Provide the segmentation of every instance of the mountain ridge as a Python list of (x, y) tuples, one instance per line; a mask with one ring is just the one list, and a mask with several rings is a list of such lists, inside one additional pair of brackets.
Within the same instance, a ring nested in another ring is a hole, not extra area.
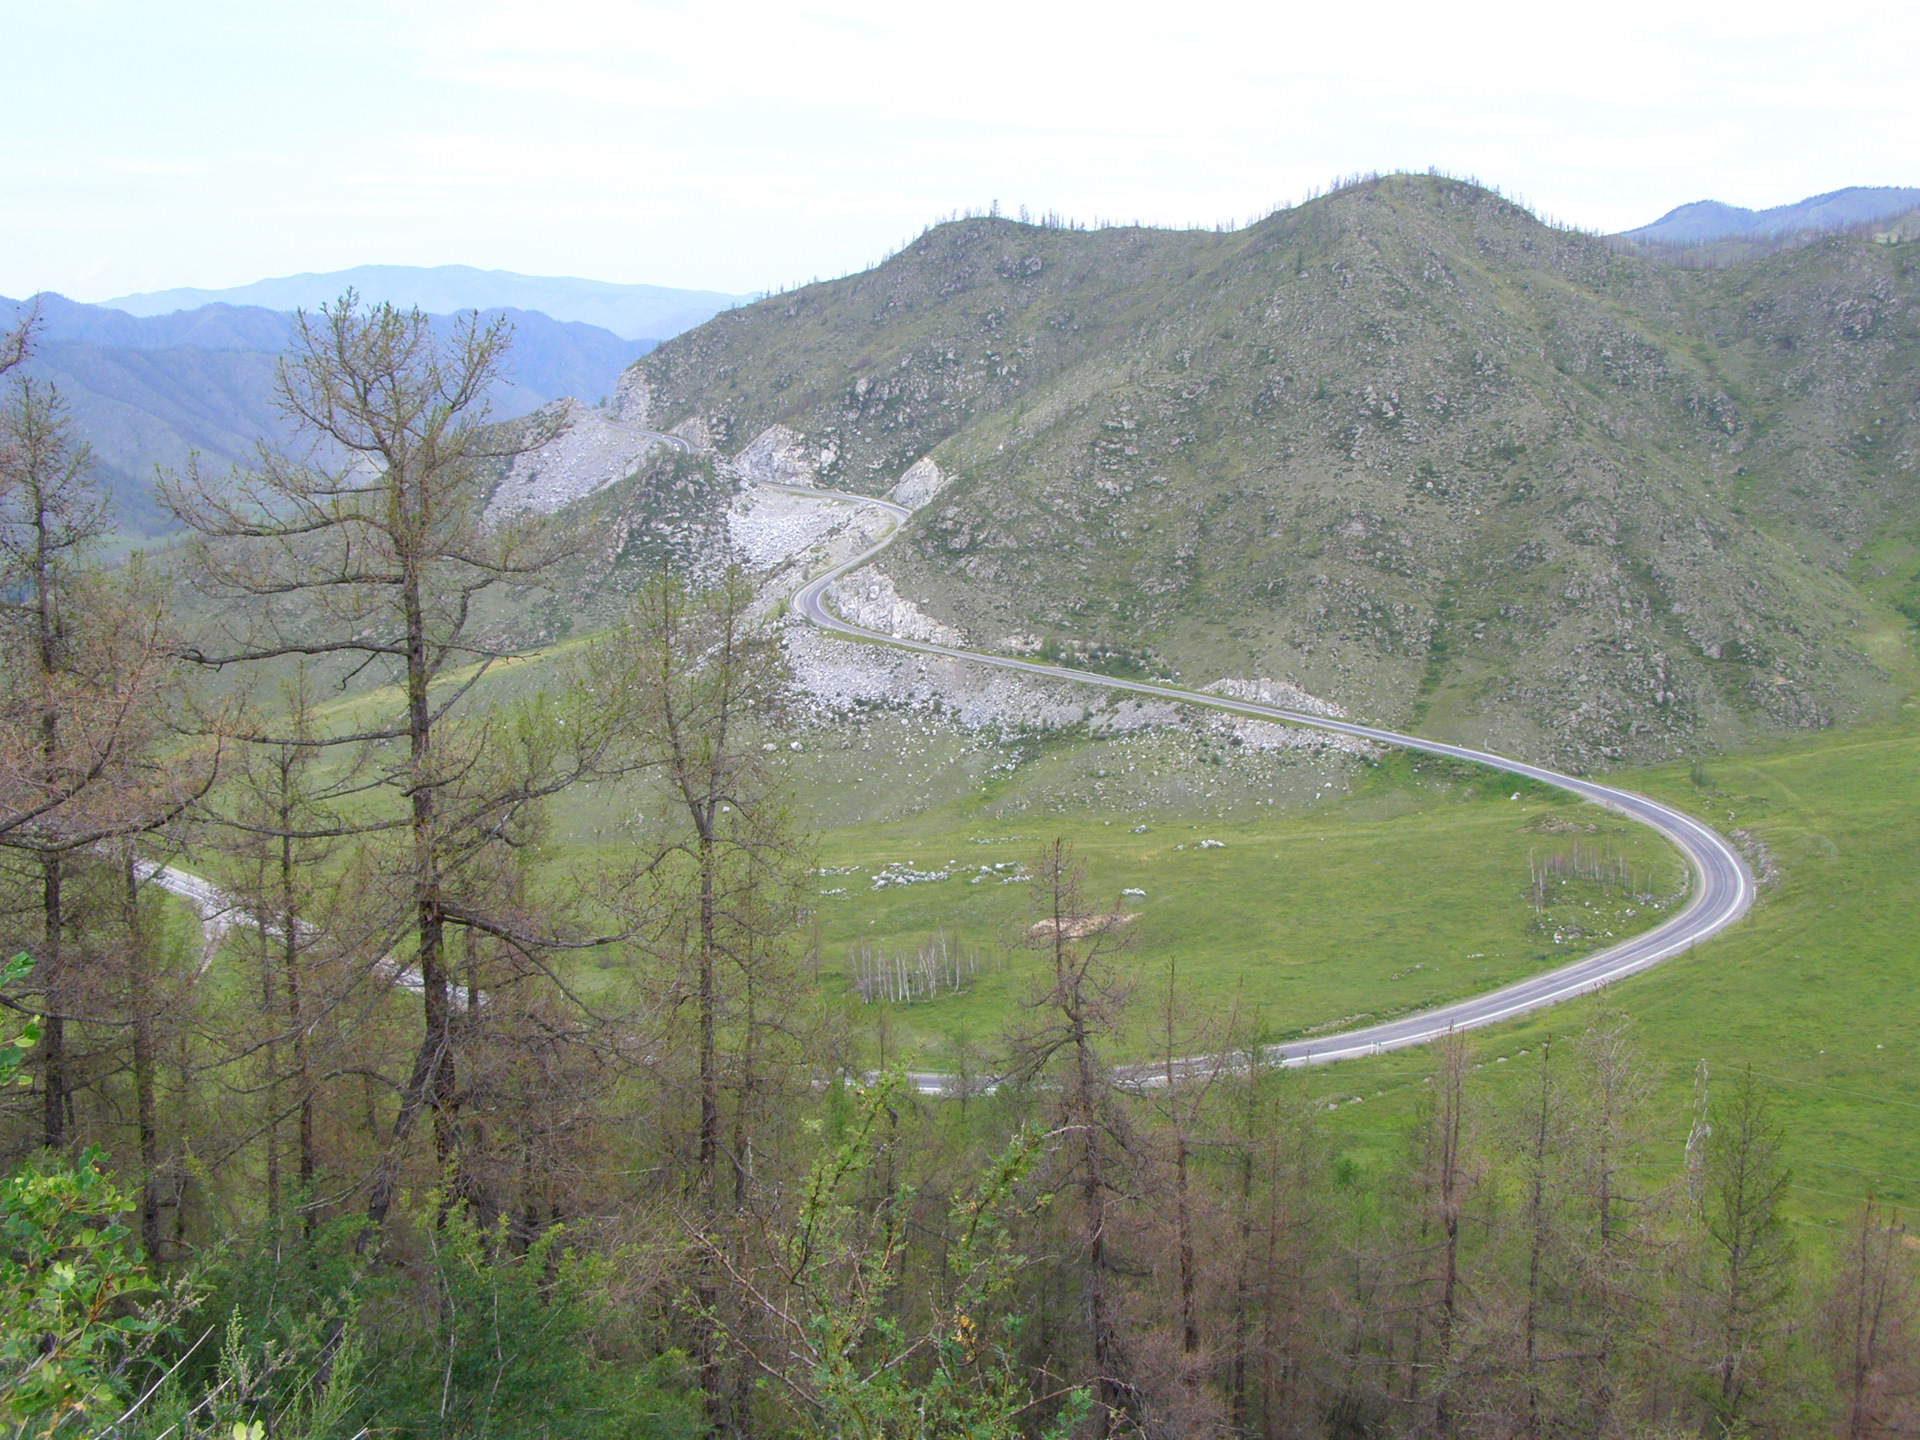
[(1356, 184), (1233, 233), (1058, 229), (987, 217), (936, 227), (879, 268), (727, 312), (637, 361), (626, 383), (656, 426), (703, 437), (724, 453), (778, 449), (780, 464), (827, 486), (879, 494), (922, 458), (952, 478), (887, 561), (892, 581), (935, 619), (992, 646), (1021, 635), (1124, 665), (1167, 667), (1198, 681), (1225, 674), (1282, 676), (1371, 718), (1578, 766), (1657, 758), (1884, 711), (1896, 682), (1863, 636), (1890, 623), (1876, 596), (1907, 577), (1853, 574), (1863, 555), (1920, 521), (1913, 488), (1916, 279), (1912, 248), (1842, 236), (1724, 272), (1685, 271), (1619, 253), (1602, 238), (1552, 228), (1487, 190), (1435, 177), (1398, 176)]
[(220, 303), (285, 311), (317, 309), (352, 288), (365, 301), (387, 302), (436, 314), (508, 308), (542, 313), (558, 321), (593, 324), (628, 340), (669, 338), (746, 298), (717, 292), (598, 281), (572, 277), (544, 277), (458, 265), (428, 267), (365, 265), (332, 272), (309, 272), (216, 289), (186, 287), (123, 295), (100, 304), (145, 318)]
[[(27, 370), (57, 387), (70, 407), (80, 437), (92, 446), (99, 478), (113, 496), (120, 525), (137, 534), (157, 536), (169, 527), (153, 498), (150, 480), (155, 467), (178, 468), (195, 452), (214, 465), (246, 464), (259, 440), (282, 443), (292, 438), (274, 402), (276, 361), (291, 335), (292, 317), (274, 310), (218, 304), (154, 317), (141, 317), (47, 293), (22, 302), (0, 298), (0, 324), (36, 305), (41, 319)], [(496, 413), (503, 420), (521, 416), (563, 397), (609, 393), (624, 366), (651, 347), (652, 341), (630, 341), (581, 322), (560, 322), (537, 312), (499, 310), (482, 313), (507, 319), (515, 331), (506, 379), (489, 394)], [(451, 317), (435, 316), (432, 323), (441, 331), (453, 323)]]
[(1886, 218), (1920, 208), (1920, 188), (1852, 186), (1759, 211), (1705, 199), (1678, 206), (1649, 224), (1619, 233), (1618, 238), (1637, 242), (1679, 246), (1706, 244), (1718, 240), (1748, 237), (1767, 239), (1803, 232), (1841, 229)]

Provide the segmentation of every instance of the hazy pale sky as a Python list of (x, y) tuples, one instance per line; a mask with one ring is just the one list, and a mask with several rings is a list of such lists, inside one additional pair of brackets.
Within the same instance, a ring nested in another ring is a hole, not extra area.
[(0, 294), (54, 289), (83, 300), (185, 284), (212, 287), (365, 263), (448, 264), (744, 292), (860, 269), (950, 210), (990, 205), (1167, 224), (1243, 221), (1349, 171), (1439, 168), (1497, 184), (1552, 217), (1612, 231), (1704, 197), (1760, 208), (1852, 184), (1920, 184), (1920, 5), (1901, 3), (1440, 4), (1051, 3), (1047, 0), (685, 4), (502, 0), (0, 0), (11, 112), (0, 138)]

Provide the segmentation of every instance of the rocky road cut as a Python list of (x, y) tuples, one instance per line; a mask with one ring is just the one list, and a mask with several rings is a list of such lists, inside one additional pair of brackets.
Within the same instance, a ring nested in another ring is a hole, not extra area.
[[(1445, 756), (1541, 782), (1579, 796), (1660, 832), (1686, 856), (1694, 881), (1687, 904), (1653, 929), (1580, 959), (1477, 996), (1381, 1023), (1268, 1047), (1269, 1062), (1296, 1067), (1423, 1045), (1452, 1032), (1483, 1027), (1576, 997), (1652, 967), (1734, 924), (1749, 910), (1755, 895), (1755, 879), (1738, 851), (1711, 828), (1671, 807), (1630, 791), (1554, 771), (1528, 762), (1315, 713), (1160, 684), (1119, 678), (870, 630), (839, 617), (826, 605), (826, 592), (837, 579), (871, 562), (889, 546), (913, 511), (890, 501), (831, 491), (761, 482), (760, 488), (840, 506), (877, 507), (894, 521), (878, 543), (807, 580), (792, 596), (793, 610), (824, 631), (861, 641), (1234, 714), (1337, 733), (1396, 747)], [(226, 924), (240, 917), (231, 900), (208, 881), (172, 866), (154, 866), (143, 876), (193, 904), (209, 933), (206, 962)], [(928, 1095), (951, 1093), (956, 1077), (922, 1070), (910, 1073), (914, 1085)], [(693, 449), (684, 438), (622, 425), (636, 437), (685, 450)], [(418, 977), (387, 961), (394, 982), (417, 989)], [(1175, 1067), (1196, 1070), (1217, 1065), (1219, 1057), (1202, 1056)], [(1163, 1068), (1133, 1076), (1143, 1087), (1165, 1077)]]
[[(1570, 963), (1474, 997), (1374, 1025), (1269, 1047), (1268, 1060), (1290, 1066), (1327, 1062), (1426, 1044), (1451, 1032), (1479, 1028), (1568, 1000), (1657, 965), (1734, 924), (1745, 915), (1755, 897), (1755, 879), (1738, 851), (1714, 830), (1676, 809), (1636, 793), (1503, 756), (1327, 716), (1157, 684), (1119, 678), (885, 634), (850, 623), (829, 610), (824, 595), (837, 578), (875, 559), (890, 543), (913, 512), (887, 501), (868, 499), (893, 517), (895, 525), (874, 547), (810, 580), (793, 596), (794, 609), (813, 625), (854, 639), (1237, 714), (1348, 735), (1391, 746), (1457, 759), (1554, 786), (1658, 831), (1684, 854), (1694, 879), (1687, 904), (1652, 930)], [(933, 1072), (915, 1072), (912, 1080), (923, 1093), (946, 1093), (953, 1078)], [(1213, 1057), (1199, 1057), (1184, 1064), (1195, 1069), (1217, 1063)], [(768, 487), (813, 494), (795, 487)], [(1139, 1083), (1152, 1083), (1143, 1071)]]

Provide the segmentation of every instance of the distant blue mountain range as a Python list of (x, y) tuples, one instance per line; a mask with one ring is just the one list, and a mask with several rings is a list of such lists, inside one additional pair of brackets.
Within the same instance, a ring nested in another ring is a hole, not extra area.
[[(152, 500), (154, 467), (179, 468), (192, 453), (218, 469), (251, 460), (257, 442), (289, 439), (275, 400), (275, 363), (288, 344), (292, 318), (279, 310), (222, 303), (144, 317), (47, 293), (26, 302), (0, 299), (0, 329), (32, 303), (41, 316), (28, 369), (59, 388), (82, 436), (93, 448), (96, 473), (114, 495), (121, 527), (141, 534), (161, 534), (168, 522)], [(587, 323), (558, 321), (534, 310), (494, 309), (515, 327), (507, 377), (488, 396), (498, 419), (522, 415), (565, 395), (592, 402), (610, 392), (620, 372), (656, 342), (624, 338)], [(436, 326), (449, 325), (449, 317), (435, 317)]]
[(159, 316), (214, 304), (261, 307), (276, 311), (313, 310), (351, 288), (364, 300), (419, 308), (433, 315), (504, 308), (539, 312), (554, 319), (595, 325), (627, 340), (669, 338), (753, 297), (643, 285), (629, 285), (567, 277), (541, 277), (456, 265), (430, 267), (371, 265), (320, 274), (298, 274), (220, 290), (185, 288), (127, 295), (103, 303), (136, 316)]
[(1810, 230), (1830, 230), (1866, 223), (1920, 207), (1920, 187), (1850, 187), (1789, 204), (1757, 211), (1710, 200), (1696, 201), (1676, 208), (1651, 224), (1622, 233), (1626, 239), (1672, 245), (1696, 245), (1729, 238), (1761, 239)]

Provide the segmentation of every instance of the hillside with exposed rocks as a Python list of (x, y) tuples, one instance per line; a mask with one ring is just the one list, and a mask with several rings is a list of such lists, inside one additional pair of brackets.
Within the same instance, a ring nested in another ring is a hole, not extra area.
[(1101, 668), (1209, 683), (1223, 675), (1274, 676), (1367, 717), (1579, 766), (1656, 758), (1879, 714), (1895, 694), (1886, 645), (1920, 591), (1916, 481), (1916, 255), (1912, 241), (1840, 236), (1722, 272), (1686, 271), (1619, 254), (1599, 238), (1552, 228), (1493, 193), (1446, 179), (1401, 176), (1347, 188), (1235, 232), (1057, 229), (986, 217), (940, 225), (875, 269), (724, 313), (637, 361), (621, 386), (627, 421), (694, 438), (743, 478), (883, 495), (911, 479), (921, 508), (881, 569), (891, 596), (974, 642), (1056, 654)]

